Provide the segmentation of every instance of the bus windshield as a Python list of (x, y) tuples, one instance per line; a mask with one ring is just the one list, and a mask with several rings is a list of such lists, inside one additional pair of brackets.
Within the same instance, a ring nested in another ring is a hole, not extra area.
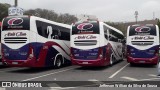
[(2, 31), (11, 30), (30, 30), (30, 18), (28, 17), (7, 17), (9, 18), (5, 18), (3, 22)]
[(76, 24), (72, 26), (72, 35), (77, 34), (99, 34), (99, 23), (95, 22), (89, 23), (90, 22), (86, 22), (84, 23), (76, 23)]
[(134, 26), (130, 28), (129, 32), (129, 36), (140, 35), (151, 35), (156, 36), (156, 27), (154, 26)]

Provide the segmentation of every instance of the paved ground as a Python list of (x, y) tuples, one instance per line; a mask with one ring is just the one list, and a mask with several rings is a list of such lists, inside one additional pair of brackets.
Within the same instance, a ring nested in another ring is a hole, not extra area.
[[(46, 83), (44, 84), (48, 87), (44, 88), (29, 88), (32, 89), (42, 90), (46, 89), (53, 90), (65, 89), (74, 90), (95, 89), (105, 89), (107, 88), (103, 88), (106, 84), (108, 88), (109, 89), (113, 89), (113, 90), (118, 87), (121, 87), (117, 89), (120, 89), (125, 90), (129, 89), (128, 85), (127, 88), (125, 85), (131, 84), (133, 88), (129, 88), (137, 90), (141, 88), (142, 90), (151, 89), (157, 90), (160, 88), (152, 88), (156, 85), (148, 85), (151, 84), (155, 84), (158, 82), (149, 82), (152, 81), (159, 81), (160, 84), (160, 77), (157, 77), (157, 68), (156, 66), (146, 65), (138, 65), (132, 66), (129, 64), (124, 60), (115, 64), (111, 67), (110, 66), (106, 67), (88, 67), (74, 66), (70, 66), (62, 67), (61, 69), (45, 68), (30, 68), (10, 67), (0, 67), (0, 81), (16, 81), (24, 83), (28, 81), (50, 81), (52, 82), (42, 82), (42, 84)], [(142, 88), (139, 86), (135, 84), (138, 83), (140, 85), (144, 83), (148, 84), (147, 88)], [(7, 88), (7, 90), (11, 90), (13, 89), (20, 90), (23, 88)], [(145, 81), (141, 83), (134, 81)], [(5, 90), (4, 88), (0, 88), (0, 90)], [(97, 87), (101, 86), (101, 88)], [(24, 88), (22, 89), (26, 89), (28, 88)]]

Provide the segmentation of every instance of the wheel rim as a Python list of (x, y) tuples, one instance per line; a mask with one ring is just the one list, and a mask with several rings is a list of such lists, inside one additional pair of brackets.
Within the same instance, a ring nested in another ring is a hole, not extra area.
[(61, 60), (59, 59), (57, 59), (56, 64), (57, 67), (60, 67), (61, 65)]
[(110, 60), (110, 65), (114, 64), (113, 63), (113, 55), (112, 58)]

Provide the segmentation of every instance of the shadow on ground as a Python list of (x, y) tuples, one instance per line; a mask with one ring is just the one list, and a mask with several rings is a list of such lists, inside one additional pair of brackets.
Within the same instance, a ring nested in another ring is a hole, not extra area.
[[(25, 67), (21, 68), (23, 69), (19, 68), (16, 70), (9, 71), (7, 72), (16, 73), (28, 73), (32, 74), (33, 73), (37, 73), (49, 71), (54, 70), (59, 70), (56, 68), (52, 67), (48, 67), (38, 68), (26, 68), (28, 67), (24, 68)], [(60, 68), (59, 69), (60, 71), (62, 69), (68, 66), (64, 66)]]
[(83, 66), (73, 69), (76, 70), (85, 70), (96, 71), (103, 70), (108, 68), (113, 67), (116, 65), (117, 65), (122, 62), (124, 61), (119, 61), (113, 64), (114, 65), (102, 66)]
[(156, 68), (157, 66), (157, 65), (145, 64), (130, 64), (130, 67), (134, 67), (145, 68)]
[(10, 68), (12, 67), (3, 66), (5, 65), (0, 65), (0, 69)]

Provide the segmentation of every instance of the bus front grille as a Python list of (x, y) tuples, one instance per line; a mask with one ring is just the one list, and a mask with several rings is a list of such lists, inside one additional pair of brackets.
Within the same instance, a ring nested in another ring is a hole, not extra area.
[(7, 43), (17, 44), (18, 43), (26, 43), (27, 42), (27, 38), (25, 37), (6, 37), (8, 38), (4, 38), (4, 42)]

